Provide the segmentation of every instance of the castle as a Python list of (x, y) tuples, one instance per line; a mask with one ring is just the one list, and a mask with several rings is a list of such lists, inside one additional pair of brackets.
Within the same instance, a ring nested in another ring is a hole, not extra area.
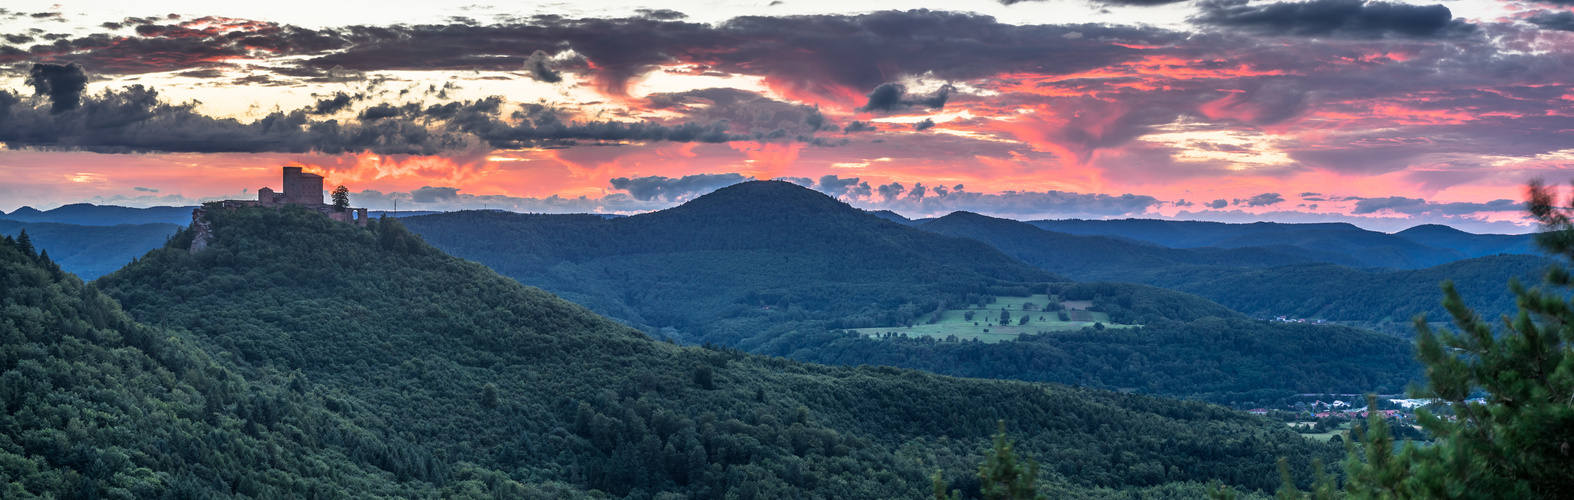
[(225, 208), (232, 209), (245, 206), (281, 207), (294, 205), (317, 211), (334, 220), (366, 227), (368, 220), (367, 208), (347, 208), (342, 211), (338, 210), (332, 205), (323, 203), (323, 177), (316, 174), (303, 172), (301, 167), (283, 167), (282, 192), (277, 192), (267, 187), (258, 189), (258, 200), (226, 200), (219, 203)]
[(267, 187), (259, 188), (257, 200), (229, 200), (207, 203), (193, 210), (192, 227), (195, 233), (188, 252), (196, 253), (207, 247), (212, 239), (212, 229), (204, 210), (219, 207), (232, 210), (242, 207), (266, 207), (281, 208), (287, 206), (299, 206), (316, 211), (334, 220), (366, 227), (369, 220), (366, 208), (345, 207), (342, 211), (332, 205), (323, 203), (323, 176), (303, 172), (301, 167), (283, 167), (283, 193), (277, 192)]

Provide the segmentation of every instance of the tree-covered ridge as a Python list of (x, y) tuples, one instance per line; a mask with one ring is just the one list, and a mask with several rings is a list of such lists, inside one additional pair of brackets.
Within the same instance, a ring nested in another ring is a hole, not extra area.
[(933, 234), (882, 219), (814, 191), (784, 182), (760, 181), (726, 187), (675, 208), (623, 218), (605, 219), (597, 216), (531, 215), (471, 211), (405, 219), (410, 228), (447, 252), (482, 263), (525, 284), (543, 287), (599, 312), (646, 327), (670, 327), (694, 335), (687, 340), (737, 345), (760, 341), (772, 324), (810, 320), (846, 320), (844, 327), (902, 324), (938, 308), (941, 302), (959, 303), (987, 294), (1026, 294), (1028, 284), (1062, 281), (1060, 277), (1022, 263), (976, 241)]
[[(891, 368), (833, 368), (721, 350), (658, 343), (589, 311), (435, 250), (389, 219), (362, 229), (299, 210), (210, 210), (215, 237), (208, 249), (191, 255), (189, 230), (139, 262), (101, 280), (101, 285), (145, 322), (187, 329), (225, 365), (245, 376), (294, 371), (338, 413), (373, 432), (400, 437), (456, 468), (490, 479), (473, 484), (484, 495), (547, 487), (630, 498), (693, 497), (916, 498), (930, 491), (934, 469), (949, 471), (946, 481), (967, 491), (999, 420), (1006, 420), (1019, 448), (1042, 463), (1041, 484), (1085, 497), (1151, 494), (1181, 498), (1197, 496), (1210, 478), (1254, 489), (1276, 485), (1273, 457), (1289, 454), (1301, 478), (1308, 478), (1311, 457), (1337, 457), (1338, 448), (1302, 439), (1278, 424), (1206, 404), (1051, 385), (953, 378)], [(454, 489), (453, 479), (410, 474), (399, 479)]]
[(919, 224), (918, 228), (939, 234), (978, 240), (1026, 263), (1076, 279), (1085, 280), (1106, 279), (1124, 269), (1157, 269), (1189, 264), (1231, 267), (1265, 267), (1312, 262), (1310, 258), (1261, 247), (1229, 249), (1210, 248), (1194, 249), (1171, 248), (1110, 237), (1076, 235), (1044, 230), (1029, 223), (966, 212), (954, 212), (948, 215)]
[(1310, 264), (1261, 269), (1223, 269), (1215, 267), (1184, 267), (1129, 273), (1126, 279), (1196, 294), (1250, 315), (1294, 317), (1376, 322), (1387, 321), (1406, 322), (1419, 313), (1438, 321), (1449, 316), (1437, 299), (1439, 282), (1452, 280), (1472, 307), (1492, 315), (1515, 310), (1514, 296), (1503, 288), (1510, 279), (1534, 280), (1551, 264), (1546, 258), (1526, 255), (1502, 255), (1468, 259), (1423, 269), (1396, 271), (1364, 270), (1325, 264)]
[(418, 449), (395, 439), (373, 435), (323, 407), (323, 400), (290, 375), (264, 371), (247, 380), (196, 346), (185, 333), (149, 327), (132, 321), (112, 299), (32, 252), (27, 241), (0, 240), (0, 406), (0, 497), (8, 499), (49, 498), (209, 498), (215, 493), (267, 498), (327, 496), (354, 491), (358, 496), (400, 498), (437, 495), (429, 484), (401, 483), (394, 462), (403, 459), (425, 475), (437, 472), (433, 465), (402, 453)]
[(838, 332), (786, 335), (767, 345), (761, 352), (824, 364), (875, 364), (911, 368), (956, 376), (1052, 382), (1113, 390), (1130, 390), (1228, 403), (1274, 400), (1301, 393), (1398, 393), (1420, 376), (1408, 341), (1346, 327), (1272, 323), (1236, 317), (1150, 324), (1138, 329), (1090, 329), (1023, 336), (1020, 340), (992, 344), (903, 337), (875, 340)]

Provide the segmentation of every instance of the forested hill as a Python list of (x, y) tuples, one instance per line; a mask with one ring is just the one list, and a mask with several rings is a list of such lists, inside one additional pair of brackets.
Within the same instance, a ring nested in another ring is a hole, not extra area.
[(1077, 279), (1091, 280), (1106, 279), (1132, 269), (1164, 268), (1182, 264), (1215, 265), (1231, 267), (1264, 267), (1313, 262), (1313, 260), (1268, 248), (1256, 247), (1232, 249), (1181, 249), (1136, 243), (1103, 236), (1080, 236), (1044, 230), (1028, 223), (959, 211), (917, 226), (923, 230), (946, 235), (973, 239), (987, 243), (1005, 253), (1032, 265)]
[[(6, 237), (0, 246), (0, 364), (0, 498), (211, 498), (240, 496), (264, 498), (337, 497), (349, 493), (366, 498), (436, 497), (441, 492), (434, 485), (404, 478), (434, 476), (439, 470), (430, 453), (390, 432), (375, 433), (352, 423), (347, 417), (324, 406), (336, 400), (301, 382), (305, 379), (277, 371), (254, 370), (245, 378), (221, 361), (231, 354), (210, 355), (187, 333), (137, 324), (110, 298)], [(468, 481), (447, 472), (451, 494), (463, 490)]]
[[(1490, 315), (1514, 310), (1514, 298), (1504, 285), (1513, 277), (1529, 284), (1538, 284), (1548, 261), (1531, 255), (1498, 255), (1460, 260), (1417, 270), (1393, 270), (1351, 267), (1323, 262), (1308, 262), (1281, 250), (1289, 247), (1197, 248), (1170, 248), (1144, 245), (1098, 236), (1076, 236), (1044, 230), (1026, 223), (963, 212), (957, 212), (918, 226), (925, 230), (982, 241), (1028, 263), (1074, 278), (1141, 283), (1197, 295), (1240, 312), (1259, 317), (1282, 316), (1346, 321), (1406, 323), (1418, 313), (1439, 320), (1448, 318), (1440, 303), (1440, 282), (1452, 279), (1470, 306)], [(1218, 233), (1211, 223), (1195, 228), (1190, 224), (1158, 224), (1154, 230), (1145, 223), (1173, 222), (1131, 220), (1108, 227), (1135, 227), (1151, 229), (1172, 243), (1207, 241)], [(1473, 235), (1445, 228), (1416, 227), (1412, 232), (1461, 245), (1515, 245), (1518, 237), (1493, 238), (1501, 235)], [(1365, 232), (1347, 225), (1312, 224), (1319, 232)], [(1301, 234), (1278, 225), (1265, 225), (1259, 230), (1283, 236)], [(1099, 221), (1053, 221), (1073, 228), (1106, 227), (1071, 223)], [(1240, 233), (1248, 228), (1225, 228)]]
[(1128, 274), (1123, 278), (1196, 294), (1248, 314), (1374, 322), (1389, 321), (1405, 323), (1419, 313), (1436, 321), (1443, 321), (1449, 317), (1442, 307), (1440, 283), (1445, 280), (1453, 281), (1467, 304), (1489, 318), (1515, 310), (1515, 299), (1506, 286), (1510, 279), (1517, 278), (1527, 285), (1539, 285), (1550, 261), (1541, 257), (1525, 255), (1500, 255), (1462, 260), (1425, 269), (1396, 271), (1362, 270), (1327, 264), (1294, 265), (1268, 269), (1223, 269), (1215, 267), (1175, 268)]
[(668, 327), (697, 335), (686, 340), (737, 345), (762, 334), (769, 325), (806, 320), (838, 321), (844, 327), (906, 324), (942, 305), (976, 301), (982, 295), (1026, 294), (1029, 286), (1064, 279), (1016, 260), (980, 242), (930, 233), (883, 219), (809, 189), (785, 182), (758, 180), (723, 188), (672, 209), (610, 220), (591, 215), (532, 215), (471, 211), (409, 218), (404, 223), (438, 248), (484, 264), (523, 283), (543, 287), (597, 311), (641, 326)]
[[(385, 476), (414, 492), (460, 488), (474, 496), (574, 498), (598, 491), (622, 498), (733, 498), (918, 498), (928, 494), (933, 470), (967, 491), (998, 420), (1005, 420), (1019, 452), (1037, 457), (1051, 492), (1085, 499), (1111, 495), (1201, 497), (1201, 482), (1215, 478), (1252, 489), (1277, 487), (1274, 459), (1283, 455), (1305, 485), (1313, 458), (1338, 460), (1343, 448), (1302, 438), (1275, 422), (1200, 403), (1049, 385), (953, 378), (890, 368), (838, 368), (658, 342), (577, 306), (431, 248), (394, 220), (380, 220), (363, 229), (301, 210), (210, 210), (215, 238), (206, 249), (192, 255), (188, 229), (163, 248), (95, 283), (122, 302), (136, 319), (190, 335), (225, 368), (252, 380), (288, 372), (303, 391), (322, 394), (325, 406), (367, 432), (328, 433), (341, 439), (374, 444), (387, 435), (421, 444), (421, 449), (387, 451)], [(203, 449), (204, 453), (243, 464), (272, 459), (270, 446)], [(64, 435), (38, 441), (41, 450), (58, 450), (57, 468), (87, 468), (92, 461), (77, 461)], [(317, 420), (276, 424), (298, 443), (323, 432)], [(250, 430), (254, 417), (212, 418), (227, 429)], [(430, 468), (408, 466), (425, 455), (442, 459)], [(207, 486), (228, 494), (235, 484), (212, 480)], [(350, 488), (315, 496), (361, 495), (363, 490)]]

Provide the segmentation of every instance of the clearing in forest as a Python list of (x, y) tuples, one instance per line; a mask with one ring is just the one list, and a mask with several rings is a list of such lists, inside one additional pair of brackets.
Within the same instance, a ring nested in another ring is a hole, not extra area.
[[(1110, 324), (1107, 313), (1087, 311), (1092, 301), (1054, 301), (1055, 297), (1040, 294), (1026, 297), (998, 297), (995, 302), (983, 305), (971, 304), (959, 309), (949, 309), (943, 312), (935, 323), (930, 323), (931, 315), (923, 316), (914, 326), (873, 327), (849, 330), (874, 338), (882, 338), (888, 335), (915, 337), (925, 336), (945, 340), (954, 335), (957, 340), (977, 340), (988, 343), (1018, 339), (1021, 335), (1061, 331), (1074, 331), (1100, 324), (1108, 328), (1129, 328), (1133, 326)], [(1001, 323), (1002, 311), (1008, 314), (1008, 323)], [(1023, 314), (1030, 318), (1026, 324), (1020, 324)], [(1065, 307), (1065, 311), (1054, 309), (1055, 304)], [(1061, 319), (1060, 312), (1066, 312), (1066, 319)]]

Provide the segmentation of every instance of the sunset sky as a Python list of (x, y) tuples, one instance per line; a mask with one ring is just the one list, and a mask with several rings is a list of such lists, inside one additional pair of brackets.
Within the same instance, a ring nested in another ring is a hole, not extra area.
[(279, 166), (301, 165), (351, 189), (353, 204), (377, 209), (438, 210), (487, 207), (530, 212), (638, 212), (668, 207), (722, 186), (750, 179), (790, 179), (862, 207), (924, 217), (965, 210), (1019, 219), (1148, 217), (1229, 221), (1346, 221), (1387, 232), (1429, 222), (1480, 232), (1526, 232), (1519, 205), (1526, 180), (1568, 183), (1574, 171), (1574, 0), (1389, 3), (1352, 0), (885, 1), (733, 0), (539, 3), (345, 2), (65, 1), (9, 0), (0, 18), (0, 211), (83, 202), (132, 206), (187, 205), (210, 199), (251, 197), (259, 187), (279, 188)]

